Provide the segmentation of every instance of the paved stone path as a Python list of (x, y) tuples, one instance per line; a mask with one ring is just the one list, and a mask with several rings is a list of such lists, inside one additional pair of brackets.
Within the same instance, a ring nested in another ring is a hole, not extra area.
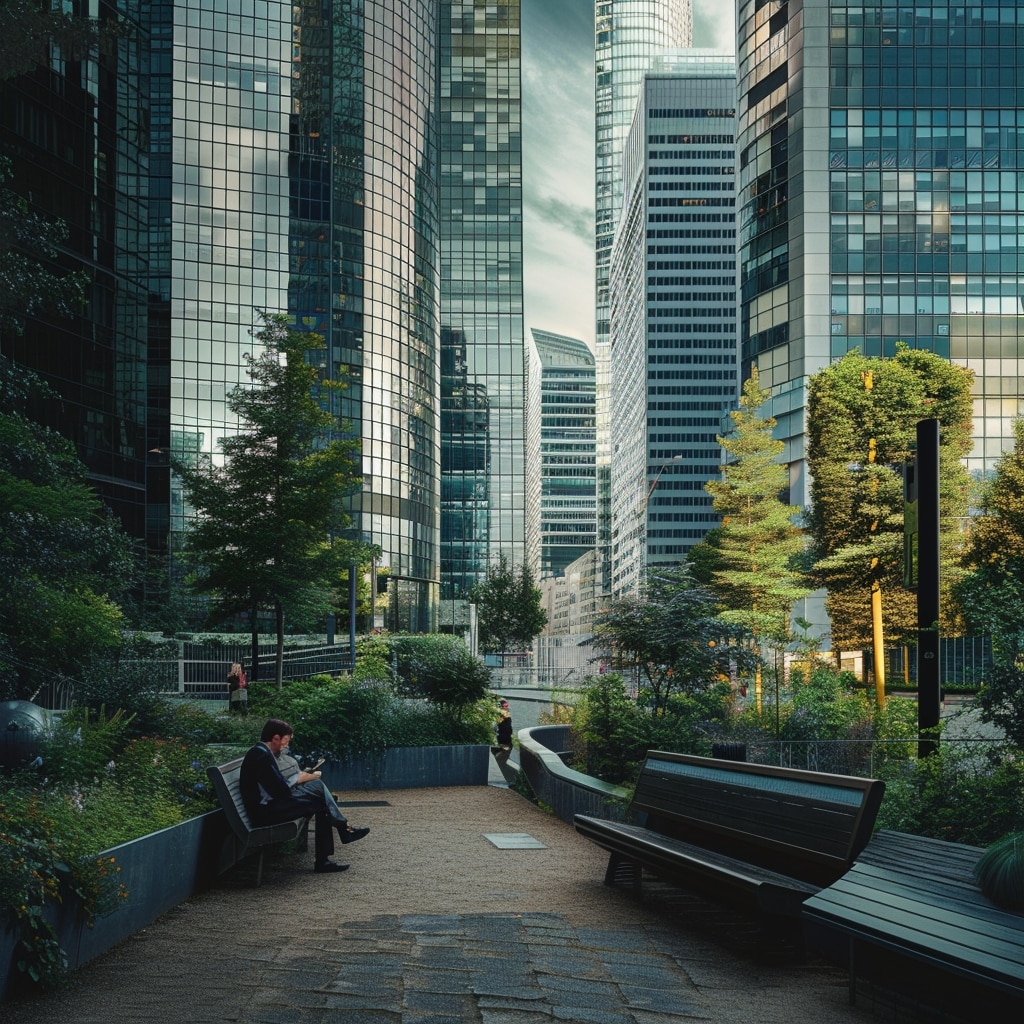
[[(346, 813), (354, 824), (371, 826), (370, 837), (340, 849), (352, 868), (341, 875), (312, 874), (309, 854), (281, 856), (269, 862), (263, 887), (252, 888), (253, 869), (241, 864), (218, 883), (79, 971), (65, 991), (2, 1006), (3, 1024), (161, 1024), (231, 1022), (246, 1024), (548, 1024), (565, 1020), (596, 1024), (663, 1024), (690, 1019), (735, 1024), (880, 1021), (867, 1007), (848, 1007), (845, 974), (828, 965), (802, 961), (782, 938), (681, 890), (645, 883), (643, 894), (602, 885), (606, 855), (571, 829), (507, 789), (491, 786), (347, 794)], [(497, 849), (485, 835), (525, 832), (543, 844), (540, 849)]]

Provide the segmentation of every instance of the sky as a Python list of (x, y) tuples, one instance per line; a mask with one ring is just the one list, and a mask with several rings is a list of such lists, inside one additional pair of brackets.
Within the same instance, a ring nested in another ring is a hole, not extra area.
[[(523, 107), (524, 262), (525, 326), (567, 335), (593, 344), (594, 328), (594, 0), (521, 0)], [(734, 0), (694, 0), (694, 47), (735, 49)]]

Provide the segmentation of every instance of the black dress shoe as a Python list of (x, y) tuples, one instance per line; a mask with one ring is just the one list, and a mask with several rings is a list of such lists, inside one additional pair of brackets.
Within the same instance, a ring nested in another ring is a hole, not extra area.
[(339, 836), (343, 844), (354, 842), (366, 836), (370, 830), (369, 828), (349, 828), (345, 829), (339, 829)]
[(328, 873), (343, 872), (349, 868), (349, 864), (342, 864), (330, 861), (314, 864), (314, 873)]

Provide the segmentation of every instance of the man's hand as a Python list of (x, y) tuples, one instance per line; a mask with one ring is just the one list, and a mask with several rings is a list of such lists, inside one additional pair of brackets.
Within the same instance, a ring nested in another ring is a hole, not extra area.
[(298, 784), (302, 784), (308, 782), (317, 780), (321, 778), (322, 773), (319, 771), (314, 772), (300, 771), (298, 774)]

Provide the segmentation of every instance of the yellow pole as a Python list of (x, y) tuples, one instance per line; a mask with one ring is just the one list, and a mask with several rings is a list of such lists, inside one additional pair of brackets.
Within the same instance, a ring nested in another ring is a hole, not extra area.
[[(875, 576), (880, 560), (873, 556), (871, 563), (872, 582), (871, 589), (872, 640), (873, 644), (873, 665), (875, 681), (876, 703), (880, 708), (885, 706), (885, 675), (883, 621), (882, 616), (882, 596), (880, 582)], [(868, 460), (869, 464), (874, 464), (876, 457), (876, 441), (873, 436), (869, 441)], [(873, 373), (869, 370), (863, 374), (865, 389), (869, 391), (873, 388)], [(874, 519), (870, 528), (873, 535), (878, 529), (878, 520)], [(877, 480), (872, 481), (872, 492), (877, 494)]]

